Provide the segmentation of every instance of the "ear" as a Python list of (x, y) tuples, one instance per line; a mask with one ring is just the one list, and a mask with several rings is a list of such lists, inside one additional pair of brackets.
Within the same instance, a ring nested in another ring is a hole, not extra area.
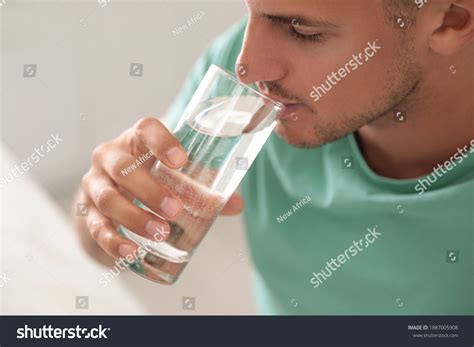
[(444, 55), (450, 55), (456, 53), (473, 40), (474, 34), (474, 0), (456, 0), (452, 1), (447, 1), (444, 3), (444, 7), (440, 7), (440, 11), (442, 11), (442, 21), (432, 33), (430, 41), (430, 47), (439, 54)]

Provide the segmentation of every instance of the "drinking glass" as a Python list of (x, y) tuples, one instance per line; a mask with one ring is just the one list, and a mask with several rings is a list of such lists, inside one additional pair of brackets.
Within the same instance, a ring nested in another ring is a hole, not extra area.
[[(158, 233), (159, 237), (152, 240), (142, 237), (120, 225), (118, 230), (121, 234), (137, 243), (139, 249), (136, 260), (129, 264), (132, 270), (145, 278), (164, 284), (174, 283), (191, 258), (196, 248), (208, 231), (226, 203), (239, 184), (276, 125), (276, 116), (285, 108), (282, 104), (274, 101), (259, 92), (253, 87), (242, 83), (232, 74), (213, 64), (207, 72), (181, 117), (174, 133), (188, 153), (188, 162), (180, 169), (170, 169), (157, 160), (153, 165), (150, 173), (159, 183), (167, 187), (179, 196), (183, 204), (183, 209), (179, 216), (170, 222), (170, 234)], [(159, 217), (164, 218), (136, 199), (135, 204)]]

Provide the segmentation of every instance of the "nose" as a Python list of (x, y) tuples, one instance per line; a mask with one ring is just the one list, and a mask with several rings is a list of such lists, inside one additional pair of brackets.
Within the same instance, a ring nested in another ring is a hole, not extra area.
[(279, 49), (277, 39), (274, 35), (264, 23), (258, 23), (250, 17), (247, 25), (242, 48), (236, 64), (236, 74), (243, 83), (249, 84), (261, 81), (276, 81), (280, 80), (284, 77), (285, 72), (281, 57), (282, 53)]

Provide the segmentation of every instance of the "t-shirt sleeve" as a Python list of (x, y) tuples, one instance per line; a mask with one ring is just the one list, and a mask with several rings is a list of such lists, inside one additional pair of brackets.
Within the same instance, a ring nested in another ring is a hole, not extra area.
[(209, 46), (205, 52), (197, 61), (186, 78), (185, 82), (177, 96), (174, 100), (166, 113), (164, 121), (168, 128), (173, 130), (176, 126), (187, 105), (191, 99), (200, 82), (203, 78), (209, 67), (214, 64), (228, 70), (233, 71), (242, 45), (247, 18), (245, 17), (222, 34)]

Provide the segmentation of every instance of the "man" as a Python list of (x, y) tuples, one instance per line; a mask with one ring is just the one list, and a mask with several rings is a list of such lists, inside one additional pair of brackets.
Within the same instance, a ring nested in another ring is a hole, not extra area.
[[(256, 83), (262, 92), (286, 105), (288, 109), (279, 119), (275, 130), (242, 183), (248, 239), (255, 267), (254, 284), (259, 313), (267, 314), (473, 314), (473, 246), (474, 166), (473, 87), (474, 65), (474, 0), (376, 0), (354, 1), (294, 0), (246, 0), (249, 17), (219, 38), (196, 65), (179, 97), (169, 111), (175, 124), (210, 63), (230, 69), (237, 65), (242, 82)], [(187, 158), (180, 144), (158, 120), (146, 117), (117, 138), (97, 147), (92, 156), (92, 167), (84, 177), (77, 201), (92, 204), (85, 223), (78, 219), (78, 228), (86, 235), (87, 229), (100, 247), (113, 257), (122, 257), (133, 252), (138, 246), (118, 235), (113, 223), (120, 223), (142, 235), (168, 223), (133, 205), (129, 200), (135, 196), (154, 211), (172, 220), (181, 212), (181, 203), (171, 192), (155, 183), (144, 167), (124, 179), (119, 171), (148, 151), (170, 168), (182, 167)], [(243, 210), (242, 197), (234, 193), (222, 214), (233, 215)]]

